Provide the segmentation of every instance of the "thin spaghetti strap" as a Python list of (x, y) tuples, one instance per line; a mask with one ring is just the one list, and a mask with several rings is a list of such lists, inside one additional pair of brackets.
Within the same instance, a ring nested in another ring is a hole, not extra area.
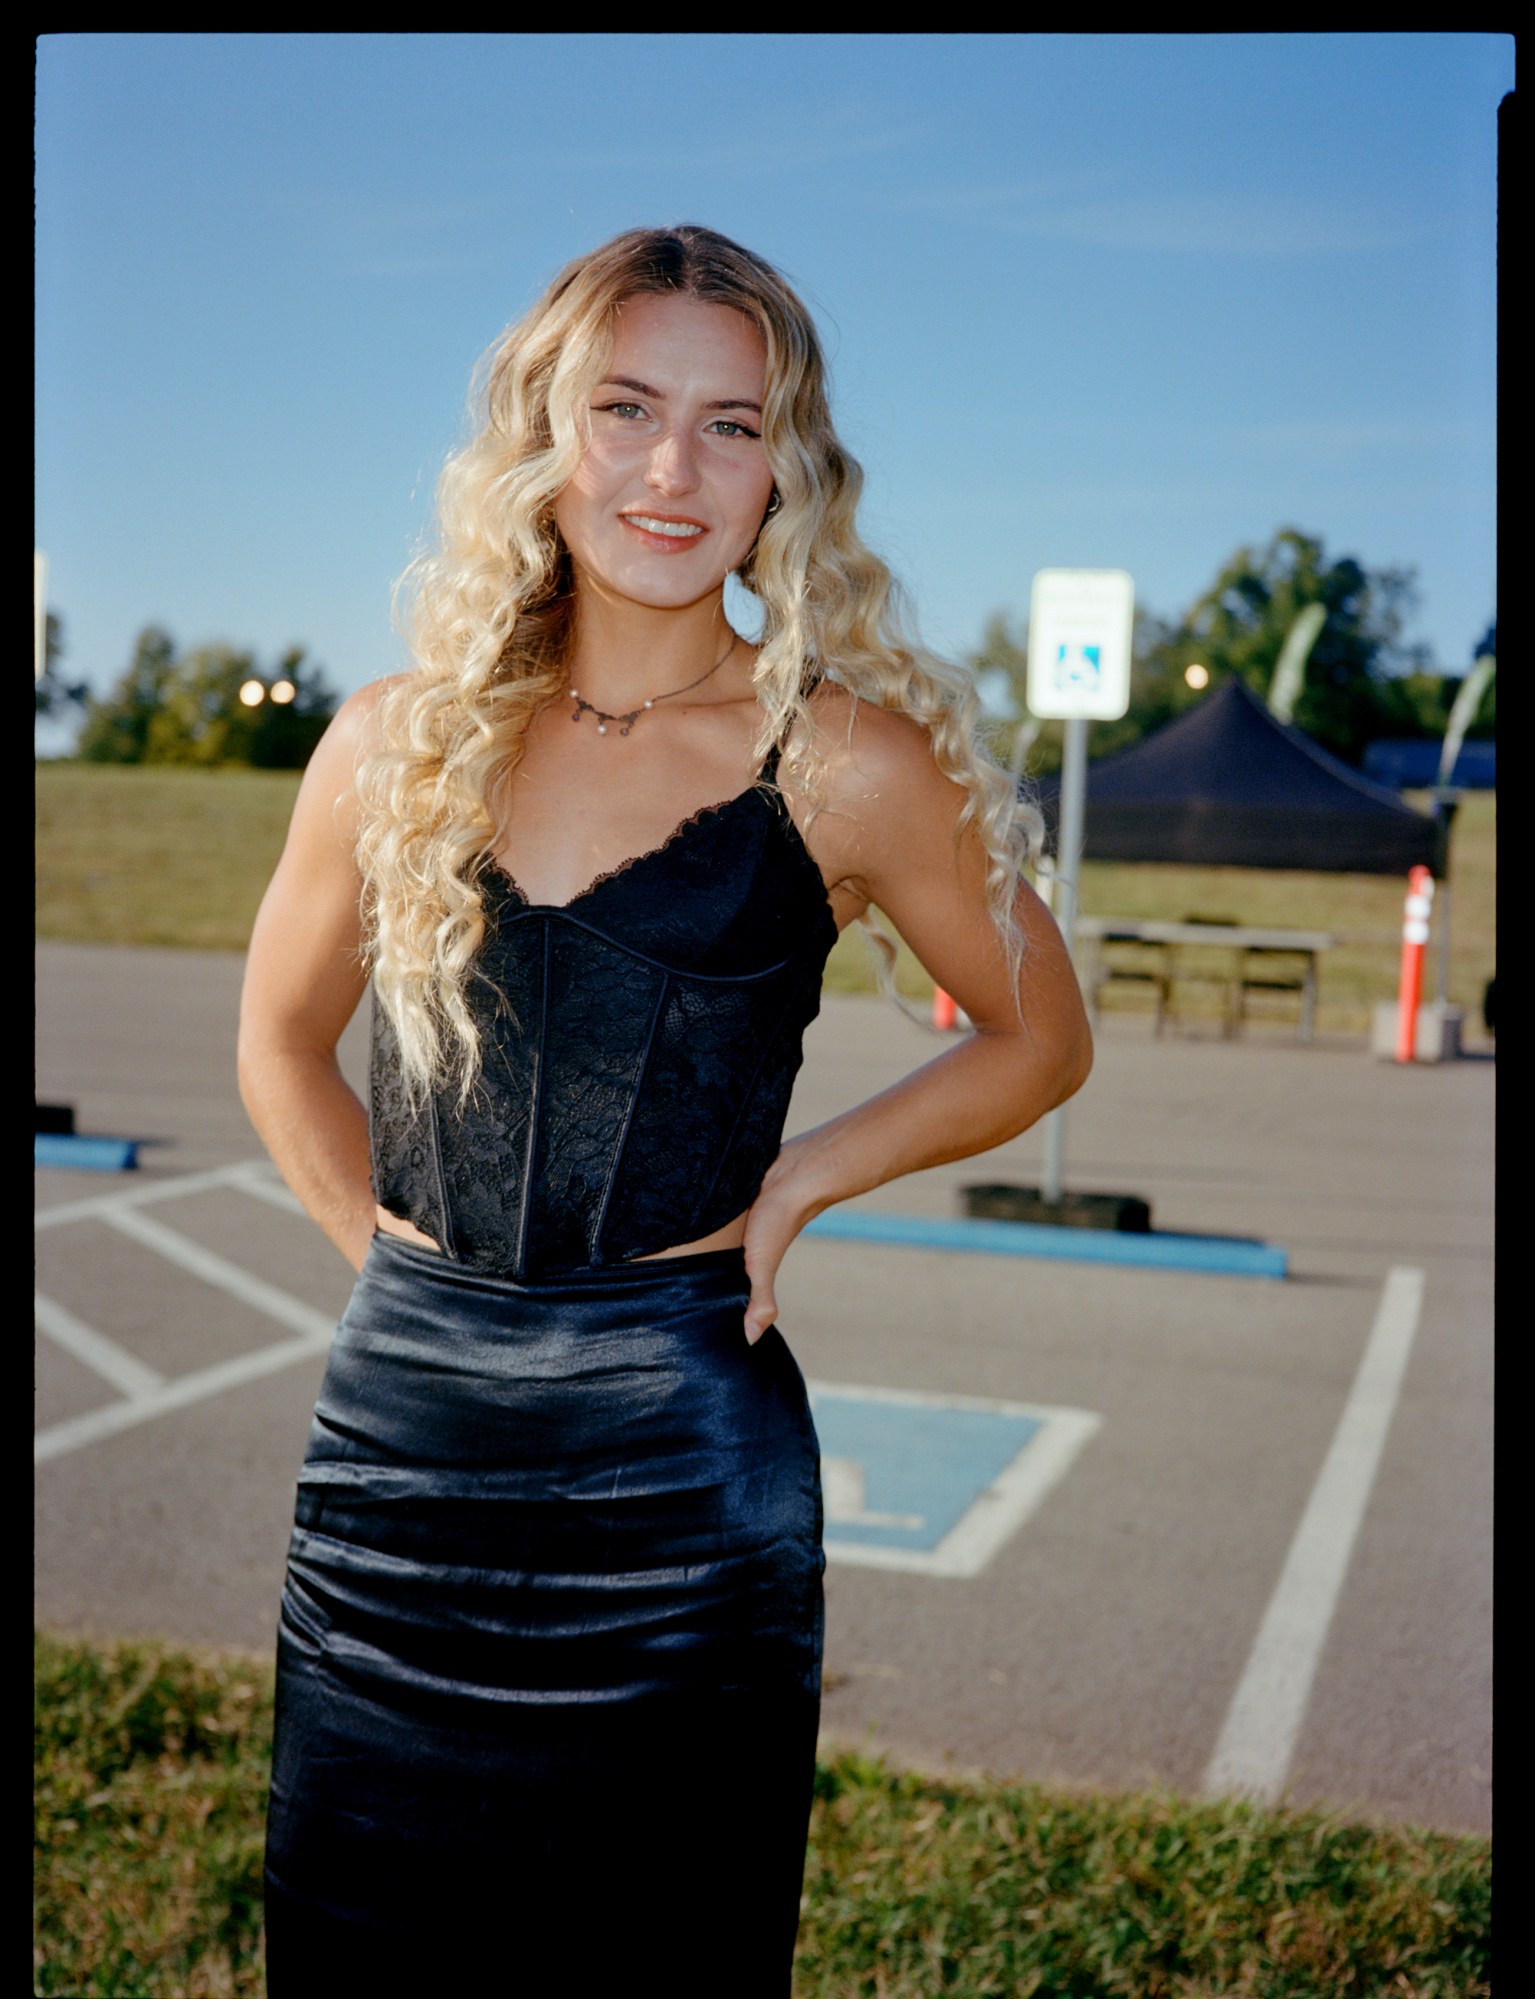
[[(779, 767), (787, 736), (792, 730), (795, 720), (791, 717), (783, 735), (775, 740), (759, 772), (757, 783), (776, 787)], [(814, 694), (826, 676), (817, 666), (807, 671), (801, 685), (802, 696), (807, 699)]]

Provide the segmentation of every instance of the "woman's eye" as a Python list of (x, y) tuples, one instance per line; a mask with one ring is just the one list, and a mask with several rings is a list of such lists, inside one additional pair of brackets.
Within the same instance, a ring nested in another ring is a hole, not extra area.
[(641, 417), (645, 413), (641, 405), (630, 402), (622, 402), (599, 406), (601, 413), (608, 413), (626, 418)]
[(743, 423), (736, 420), (720, 419), (712, 427), (722, 434), (742, 437), (754, 440), (760, 438), (760, 433)]

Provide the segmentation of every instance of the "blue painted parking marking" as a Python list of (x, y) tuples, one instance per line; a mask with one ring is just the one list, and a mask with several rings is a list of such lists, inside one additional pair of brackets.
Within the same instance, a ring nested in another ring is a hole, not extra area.
[(38, 1133), (34, 1137), (34, 1167), (59, 1167), (76, 1170), (120, 1172), (134, 1169), (137, 1164), (137, 1141), (77, 1134)]
[[(955, 1579), (976, 1576), (1034, 1511), (1100, 1424), (1097, 1414), (1076, 1409), (813, 1381), (808, 1384), (821, 1444), (827, 1556), (834, 1561)], [(117, 1390), (108, 1402), (38, 1433), (33, 1444), (37, 1463), (53, 1459), (323, 1353), (333, 1332), (331, 1318), (143, 1212), (156, 1203), (220, 1187), (239, 1191), (298, 1213), (300, 1205), (262, 1163), (247, 1162), (175, 1178), (143, 1181), (43, 1209), (33, 1220), (39, 1231), (90, 1219), (106, 1223), (182, 1269), (286, 1328), (289, 1338), (168, 1380), (46, 1296), (37, 1300), (37, 1328)]]
[(1042, 1427), (1044, 1417), (994, 1410), (895, 1405), (866, 1398), (822, 1396), (815, 1406), (818, 1431), (830, 1469), (824, 1478), (840, 1542), (931, 1551), (958, 1522), (979, 1491), (991, 1485)]
[(1230, 1275), (1280, 1279), (1287, 1275), (1287, 1252), (1283, 1247), (1251, 1239), (1087, 1229), (980, 1218), (951, 1219), (837, 1207), (813, 1218), (802, 1233), (812, 1236), (969, 1253), (1016, 1255)]
[(821, 1448), (828, 1560), (951, 1578), (976, 1576), (1041, 1503), (1101, 1423), (1094, 1411), (816, 1382), (808, 1385)]

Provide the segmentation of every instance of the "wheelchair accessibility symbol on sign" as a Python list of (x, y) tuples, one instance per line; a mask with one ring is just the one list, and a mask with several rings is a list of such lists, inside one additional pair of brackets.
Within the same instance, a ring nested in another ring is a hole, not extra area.
[(1131, 577), (1123, 570), (1043, 569), (1035, 573), (1030, 600), (1027, 688), (1027, 706), (1034, 719), (1116, 720), (1128, 709), (1134, 620), (1134, 589)]
[(952, 1578), (976, 1576), (1051, 1490), (1101, 1423), (1096, 1413), (1074, 1409), (814, 1382), (808, 1384), (821, 1450), (826, 1552), (829, 1560)]
[(1055, 647), (1054, 682), (1057, 692), (1096, 693), (1102, 679), (1102, 648), (1096, 644), (1075, 644), (1062, 642)]

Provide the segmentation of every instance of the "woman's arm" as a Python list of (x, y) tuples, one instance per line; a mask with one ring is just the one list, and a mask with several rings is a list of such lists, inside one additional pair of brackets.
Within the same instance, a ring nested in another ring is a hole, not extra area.
[(355, 764), (383, 684), (376, 683), (348, 699), (336, 715), (306, 769), (281, 859), (260, 907), (251, 939), (240, 1012), (238, 1067), (242, 1098), (257, 1130), (290, 1187), (355, 1269), (361, 1267), (375, 1226), (366, 1109), (340, 1073), (336, 1046), (365, 989), (360, 874), (354, 856), (358, 816)]
[(1015, 912), (1027, 943), (1016, 1000), (985, 898), (987, 854), (973, 826), (955, 835), (966, 794), (938, 770), (925, 731), (904, 717), (864, 707), (832, 764), (828, 804), (809, 826), (810, 845), (828, 878), (837, 882), (840, 918), (872, 902), (887, 914), (928, 971), (968, 1014), (977, 1030), (875, 1098), (787, 1143), (768, 1174), (747, 1222), (746, 1261), (753, 1288), (746, 1329), (754, 1340), (777, 1316), (773, 1288), (779, 1261), (798, 1230), (823, 1209), (909, 1172), (970, 1156), (1014, 1137), (1078, 1090), (1092, 1067), (1091, 1036), (1075, 973), (1055, 922), (1031, 888), (1020, 881)]

